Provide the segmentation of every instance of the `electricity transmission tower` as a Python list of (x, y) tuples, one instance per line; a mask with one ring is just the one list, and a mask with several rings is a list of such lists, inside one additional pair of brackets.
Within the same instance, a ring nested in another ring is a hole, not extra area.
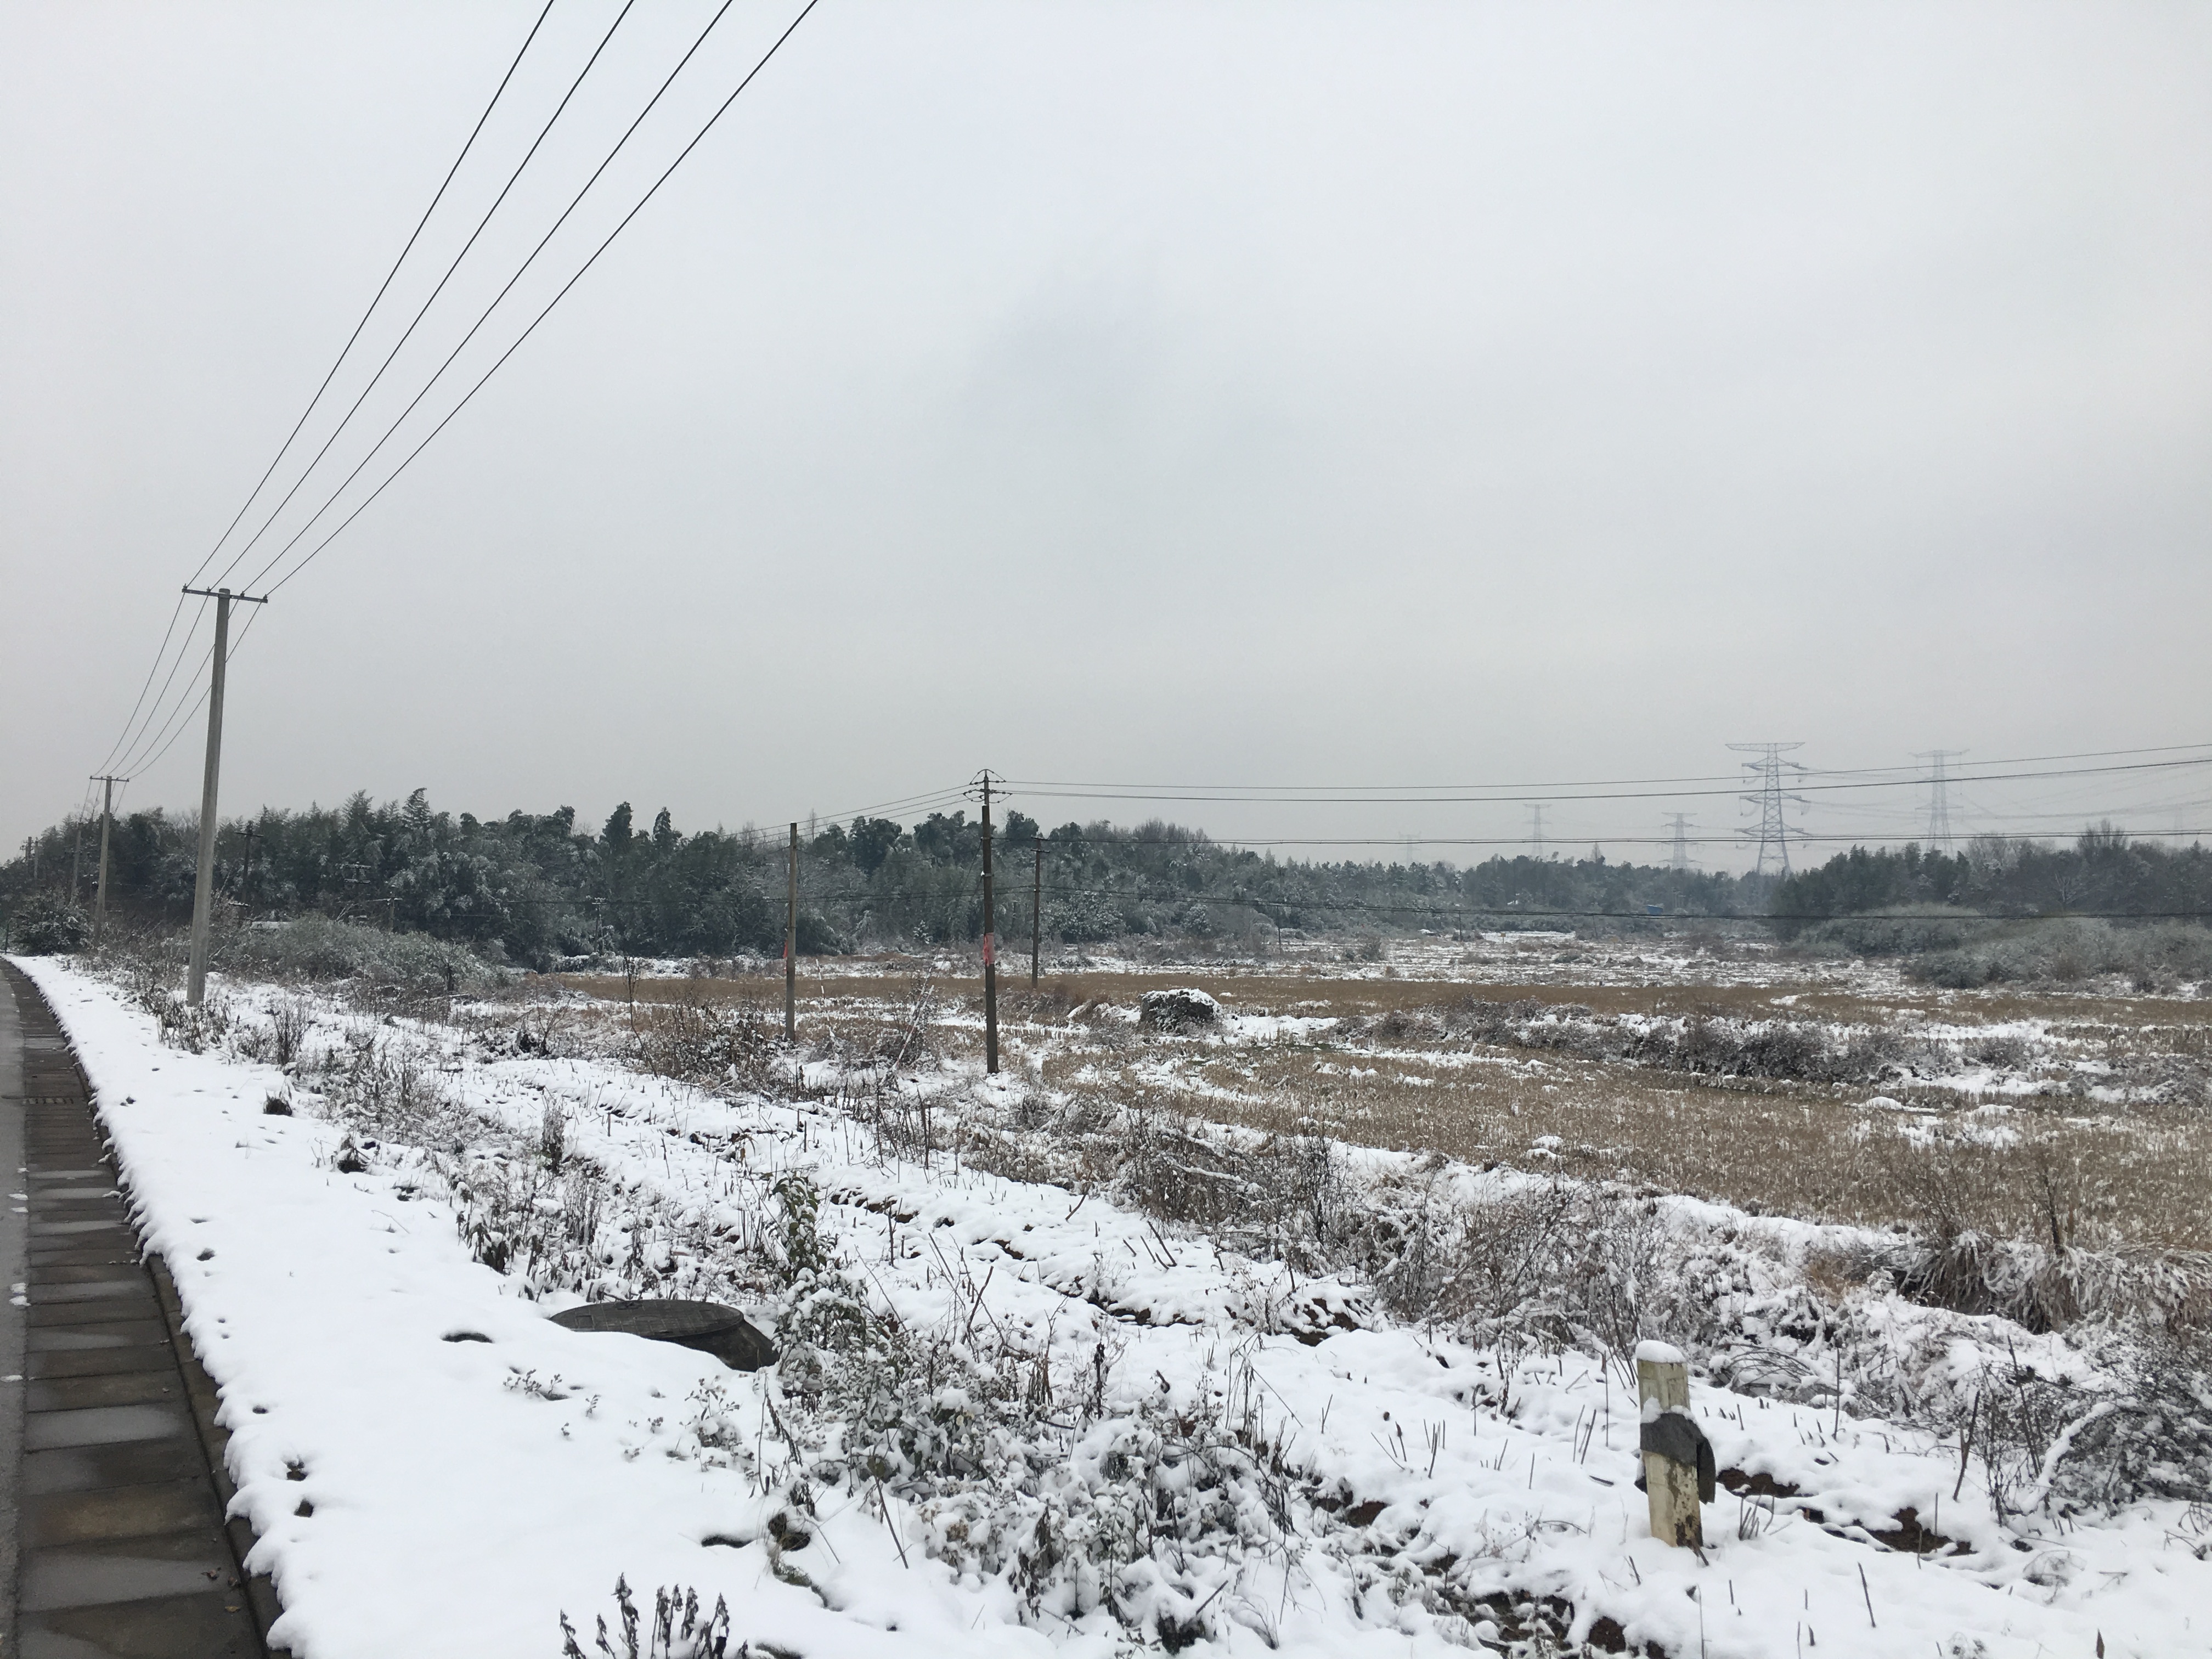
[(1670, 816), (1667, 820), (1672, 838), (1672, 849), (1670, 868), (1674, 873), (1686, 873), (1690, 868), (1687, 848), (1687, 830), (1692, 824), (1686, 815), (1678, 813)]
[(1544, 818), (1546, 809), (1543, 804), (1534, 804), (1528, 807), (1532, 823), (1533, 857), (1540, 861), (1545, 856)]
[(1929, 751), (1915, 751), (1914, 758), (1929, 761), (1931, 769), (1928, 782), (1930, 789), (1927, 836), (1931, 849), (1948, 847), (1954, 840), (1948, 811), (1947, 762), (1958, 757), (1967, 751), (1938, 750)]
[(1770, 850), (1778, 856), (1780, 873), (1786, 878), (1790, 873), (1786, 838), (1791, 828), (1785, 815), (1790, 805), (1805, 806), (1803, 797), (1784, 791), (1785, 775), (1807, 771), (1802, 764), (1781, 758), (1785, 752), (1804, 746), (1799, 742), (1729, 744), (1730, 750), (1756, 755), (1759, 757), (1742, 763), (1760, 780), (1758, 789), (1739, 798), (1759, 814), (1757, 824), (1742, 826), (1738, 834), (1758, 845), (1757, 875), (1765, 876)]

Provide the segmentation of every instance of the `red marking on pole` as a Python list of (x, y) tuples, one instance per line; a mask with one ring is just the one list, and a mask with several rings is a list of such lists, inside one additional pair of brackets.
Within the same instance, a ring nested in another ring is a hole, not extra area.
[(987, 933), (982, 936), (982, 960), (986, 965), (995, 965), (995, 939), (994, 934)]

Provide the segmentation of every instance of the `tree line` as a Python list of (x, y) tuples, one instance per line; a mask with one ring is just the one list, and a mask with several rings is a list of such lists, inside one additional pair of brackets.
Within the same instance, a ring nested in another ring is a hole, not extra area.
[[(787, 833), (751, 829), (679, 831), (665, 808), (641, 827), (625, 802), (596, 830), (578, 825), (574, 808), (486, 819), (434, 809), (421, 789), (402, 802), (378, 803), (362, 792), (336, 808), (276, 809), (221, 823), (215, 884), (231, 921), (317, 912), (464, 942), (487, 955), (542, 965), (556, 958), (615, 953), (726, 956), (780, 952), (785, 927)], [(1284, 860), (1173, 824), (1067, 823), (1049, 830), (1016, 809), (996, 827), (997, 928), (1010, 941), (1029, 937), (1042, 848), (1042, 933), (1054, 943), (1081, 945), (1144, 935), (1218, 939), (1224, 946), (1262, 949), (1272, 934), (1571, 927), (1577, 916), (1632, 927), (1651, 915), (1747, 917), (1761, 910), (1766, 886), (1750, 878), (1610, 862), (1595, 848), (1585, 859), (1496, 857), (1464, 869), (1446, 862)], [(905, 824), (879, 817), (803, 827), (798, 948), (810, 955), (870, 947), (921, 948), (974, 942), (982, 932), (981, 825), (963, 809)], [(110, 912), (143, 923), (179, 923), (190, 917), (197, 860), (197, 823), (154, 808), (117, 817), (111, 847)], [(31, 839), (0, 872), (0, 901), (74, 886), (77, 904), (89, 904), (99, 821), (69, 819)]]
[(1975, 837), (1958, 853), (1909, 845), (1900, 849), (1853, 848), (1778, 884), (1771, 905), (1778, 933), (1792, 939), (1826, 920), (1895, 910), (1942, 908), (1996, 919), (2087, 914), (2157, 920), (2212, 915), (2212, 855), (2200, 842), (2183, 848), (2134, 838), (2106, 823), (2084, 830), (2069, 847), (1994, 836)]

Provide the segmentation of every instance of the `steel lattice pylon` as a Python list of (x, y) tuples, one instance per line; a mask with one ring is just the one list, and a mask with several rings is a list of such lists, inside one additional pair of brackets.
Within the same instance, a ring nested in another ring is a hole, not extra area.
[(1932, 771), (1928, 781), (1930, 789), (1928, 824), (1928, 838), (1931, 850), (1945, 848), (1953, 842), (1948, 795), (1948, 761), (1962, 756), (1966, 751), (1938, 750), (1929, 751), (1916, 751), (1913, 758), (1930, 761)]
[(1746, 825), (1738, 832), (1747, 840), (1755, 840), (1758, 846), (1757, 874), (1765, 876), (1770, 850), (1778, 857), (1780, 873), (1786, 878), (1790, 872), (1786, 838), (1791, 829), (1785, 816), (1790, 805), (1805, 806), (1803, 797), (1785, 792), (1783, 786), (1786, 773), (1803, 773), (1808, 769), (1782, 757), (1784, 753), (1804, 746), (1799, 742), (1729, 744), (1729, 749), (1759, 757), (1743, 764), (1759, 779), (1759, 788), (1740, 798), (1758, 813), (1757, 825)]

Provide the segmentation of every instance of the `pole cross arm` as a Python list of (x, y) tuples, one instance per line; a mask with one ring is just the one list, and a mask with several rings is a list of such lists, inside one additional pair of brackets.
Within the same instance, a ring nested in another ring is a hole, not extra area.
[(264, 595), (257, 597), (233, 592), (226, 588), (212, 589), (198, 589), (186, 586), (180, 591), (188, 595), (228, 599), (234, 603), (267, 604), (271, 596)]

